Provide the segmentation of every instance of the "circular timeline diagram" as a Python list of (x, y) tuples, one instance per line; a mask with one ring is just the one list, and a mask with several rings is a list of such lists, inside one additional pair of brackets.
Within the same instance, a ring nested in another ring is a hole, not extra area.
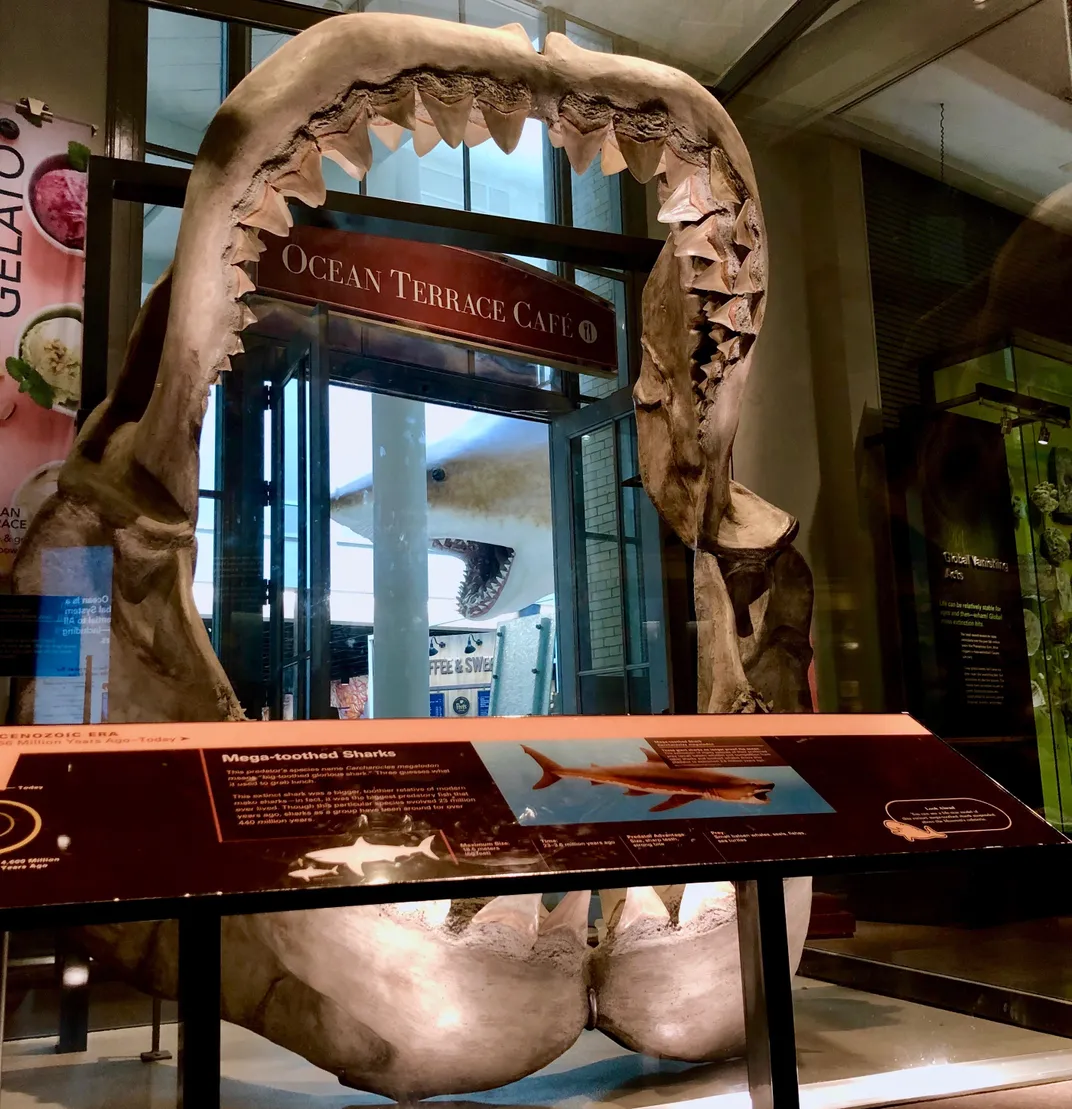
[(10, 853), (30, 843), (40, 832), (42, 825), (41, 817), (33, 808), (20, 802), (0, 798), (0, 854)]

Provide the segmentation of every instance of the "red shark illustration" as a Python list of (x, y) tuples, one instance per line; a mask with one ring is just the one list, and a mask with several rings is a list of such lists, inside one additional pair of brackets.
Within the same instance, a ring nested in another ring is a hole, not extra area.
[(624, 787), (626, 795), (669, 794), (665, 800), (653, 806), (649, 811), (660, 812), (678, 808), (697, 800), (715, 800), (758, 805), (769, 803), (769, 793), (774, 787), (774, 782), (753, 780), (711, 769), (669, 767), (655, 752), (642, 748), (646, 762), (606, 767), (593, 764), (587, 768), (564, 767), (545, 755), (523, 744), (522, 749), (535, 760), (544, 773), (533, 789), (545, 789), (563, 778), (576, 778), (590, 781), (594, 785), (616, 785)]

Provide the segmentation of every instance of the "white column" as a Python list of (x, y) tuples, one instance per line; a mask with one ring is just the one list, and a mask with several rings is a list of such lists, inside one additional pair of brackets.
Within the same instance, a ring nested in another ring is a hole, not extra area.
[(429, 713), (428, 616), (428, 541), (424, 404), (374, 393), (372, 400), (374, 649), (372, 663), (373, 709), (376, 718), (427, 717)]

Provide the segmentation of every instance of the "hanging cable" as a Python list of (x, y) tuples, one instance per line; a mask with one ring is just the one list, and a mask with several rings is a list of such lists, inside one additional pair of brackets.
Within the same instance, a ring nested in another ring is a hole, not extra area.
[(940, 181), (943, 186), (946, 182), (946, 145), (945, 122), (945, 103), (940, 101)]

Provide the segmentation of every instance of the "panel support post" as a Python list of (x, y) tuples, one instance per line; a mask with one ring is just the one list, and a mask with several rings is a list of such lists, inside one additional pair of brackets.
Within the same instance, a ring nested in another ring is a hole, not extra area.
[(745, 1016), (747, 1067), (752, 1109), (799, 1109), (799, 1099), (792, 989), (783, 885), (779, 877), (735, 882)]
[(210, 911), (192, 911), (179, 918), (179, 1106), (183, 1109), (220, 1109), (220, 1075), (221, 917)]

